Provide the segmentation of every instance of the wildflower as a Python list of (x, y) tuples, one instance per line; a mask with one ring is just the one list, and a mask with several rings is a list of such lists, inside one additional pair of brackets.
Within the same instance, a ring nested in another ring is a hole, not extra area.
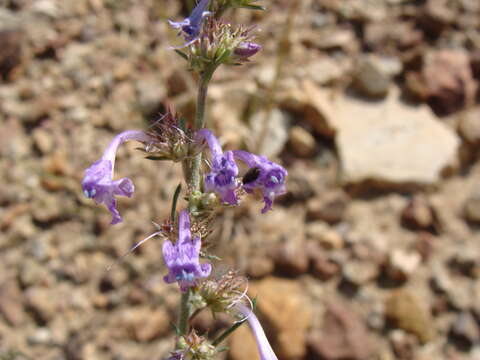
[(234, 55), (235, 55), (242, 61), (246, 61), (252, 56), (262, 49), (261, 45), (258, 44), (253, 42), (247, 41), (243, 42), (241, 42), (234, 50)]
[(97, 204), (104, 203), (112, 214), (112, 219), (111, 224), (115, 224), (123, 220), (116, 208), (116, 195), (131, 197), (134, 191), (134, 186), (132, 181), (128, 178), (124, 178), (117, 180), (113, 180), (113, 173), (117, 148), (123, 143), (129, 140), (136, 140), (142, 142), (150, 142), (151, 138), (142, 131), (129, 130), (121, 133), (115, 137), (106, 150), (101, 158), (85, 170), (85, 175), (82, 182), (82, 187), (84, 195), (88, 198), (93, 198)]
[(270, 161), (264, 156), (260, 156), (246, 152), (246, 151), (237, 150), (233, 151), (234, 157), (241, 160), (247, 164), (250, 169), (244, 177), (243, 188), (250, 193), (256, 188), (261, 190), (263, 194), (263, 198), (265, 205), (261, 212), (264, 213), (271, 209), (276, 196), (286, 193), (285, 182), (288, 172), (280, 165)]
[(238, 168), (234, 160), (233, 152), (229, 151), (223, 152), (216, 137), (207, 129), (202, 129), (197, 132), (197, 141), (199, 142), (203, 140), (207, 141), (212, 156), (211, 161), (211, 172), (205, 175), (205, 190), (208, 192), (214, 192), (218, 194), (222, 201), (235, 206), (238, 202), (235, 191), (238, 187), (237, 177), (238, 175)]
[(180, 287), (181, 291), (185, 292), (190, 287), (195, 285), (197, 279), (207, 277), (211, 271), (211, 264), (207, 263), (203, 264), (199, 264), (199, 256), (201, 245), (200, 237), (191, 238), (190, 221), (187, 210), (183, 210), (179, 216), (178, 239), (175, 244), (168, 240), (164, 242), (162, 251), (165, 263), (169, 269), (169, 273), (164, 277), (164, 281), (168, 283), (178, 282)]
[(261, 360), (278, 360), (272, 348), (258, 319), (249, 307), (240, 302), (236, 304), (236, 309), (245, 317), (248, 322), (251, 329), (256, 340)]
[(182, 47), (186, 47), (188, 46), (198, 39), (201, 30), (203, 18), (210, 13), (206, 11), (206, 9), (209, 3), (209, 0), (201, 0), (193, 10), (189, 17), (180, 22), (176, 22), (168, 20), (171, 26), (176, 29), (181, 29), (181, 32), (183, 32), (186, 42)]

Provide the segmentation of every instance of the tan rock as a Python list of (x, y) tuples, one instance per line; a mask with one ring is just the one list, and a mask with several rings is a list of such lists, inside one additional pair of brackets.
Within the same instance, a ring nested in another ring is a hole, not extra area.
[(386, 305), (386, 316), (396, 324), (399, 328), (412, 333), (423, 343), (425, 343), (433, 339), (434, 335), (434, 327), (432, 327), (432, 321), (431, 314), (422, 306), (417, 298), (409, 291), (404, 289), (393, 292), (387, 300)]
[(259, 359), (258, 351), (255, 339), (250, 329), (247, 324), (244, 324), (233, 333), (230, 338), (229, 345), (229, 355), (232, 360), (254, 360)]
[(152, 309), (145, 307), (135, 308), (125, 311), (122, 315), (121, 321), (123, 325), (127, 330), (130, 336), (136, 340), (142, 342), (147, 342), (167, 333), (170, 328), (170, 319), (165, 309), (162, 308)]
[(306, 353), (306, 339), (307, 331), (310, 325), (312, 310), (301, 286), (295, 281), (270, 277), (258, 282), (251, 283), (249, 292), (250, 296), (257, 298), (257, 308), (267, 335), (272, 342), (279, 358), (287, 360), (294, 359), (302, 359)]
[(290, 129), (289, 136), (289, 140), (291, 147), (293, 151), (297, 156), (304, 157), (308, 157), (314, 154), (315, 150), (315, 138), (307, 131), (303, 128), (299, 126), (294, 126)]
[(358, 99), (347, 97), (342, 98), (338, 107), (338, 133), (336, 137), (336, 144), (341, 160), (343, 182), (352, 183), (370, 180), (392, 184), (417, 184), (421, 185), (432, 184), (439, 180), (443, 169), (454, 163), (459, 143), (459, 137), (443, 124), (439, 122), (426, 106), (411, 106), (404, 103), (400, 100), (398, 91), (392, 91), (386, 101), (378, 103), (367, 103)]

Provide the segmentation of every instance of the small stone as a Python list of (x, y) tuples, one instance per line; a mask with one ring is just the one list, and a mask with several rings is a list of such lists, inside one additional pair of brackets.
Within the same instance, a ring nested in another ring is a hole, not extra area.
[(289, 142), (293, 151), (297, 156), (302, 157), (308, 157), (312, 156), (315, 152), (316, 145), (315, 138), (307, 131), (303, 128), (299, 126), (294, 126), (290, 129), (289, 136)]
[(402, 220), (407, 226), (418, 229), (424, 229), (428, 228), (433, 225), (433, 221), (434, 219), (432, 210), (426, 198), (421, 196), (414, 196), (409, 202), (407, 206), (404, 210), (402, 214)]
[(13, 71), (20, 65), (22, 57), (22, 39), (23, 35), (21, 31), (17, 30), (0, 30), (0, 42), (2, 45), (2, 50), (0, 54), (0, 79), (7, 80), (11, 79), (13, 75)]
[[(257, 307), (260, 317), (266, 320), (263, 324), (269, 326), (266, 331), (274, 345), (274, 349), (277, 353), (278, 357), (282, 359), (289, 360), (299, 359), (304, 357), (306, 353), (306, 341), (307, 331), (310, 325), (312, 311), (310, 303), (302, 287), (295, 281), (270, 277), (257, 282), (252, 282), (249, 291), (250, 296), (258, 298)], [(279, 296), (279, 294), (288, 294), (288, 296)]]
[(424, 308), (422, 306), (417, 298), (407, 289), (402, 289), (392, 293), (386, 302), (386, 317), (394, 323), (399, 328), (412, 333), (423, 343), (427, 343), (433, 339), (435, 334), (432, 326), (432, 321), (431, 314)]
[(170, 319), (165, 309), (161, 308), (156, 309), (152, 309), (145, 307), (137, 308), (130, 309), (122, 313), (122, 324), (127, 330), (132, 338), (140, 342), (147, 342), (157, 338), (167, 333), (170, 328)]
[(357, 68), (355, 78), (356, 82), (355, 83), (360, 91), (365, 95), (372, 98), (382, 98), (386, 96), (390, 85), (390, 77), (384, 70), (379, 59), (374, 56), (368, 56), (361, 60)]
[(480, 191), (479, 193), (475, 193), (471, 195), (470, 196), (466, 201), (464, 207), (464, 212), (465, 218), (469, 221), (473, 223), (480, 223)]
[(343, 265), (342, 270), (343, 277), (349, 282), (355, 285), (360, 286), (366, 284), (371, 281), (375, 279), (379, 274), (379, 265), (372, 262), (349, 261)]
[(465, 139), (469, 144), (474, 145), (480, 145), (480, 107), (476, 107), (465, 112), (459, 115), (459, 126), (458, 130), (463, 139)]
[(463, 108), (474, 104), (475, 95), (478, 87), (473, 77), (467, 52), (456, 50), (440, 50), (427, 53), (424, 60), (424, 66), (422, 71), (421, 78), (426, 89), (427, 102), (438, 115), (447, 115)]
[(344, 244), (344, 240), (340, 234), (329, 226), (326, 222), (316, 221), (308, 224), (306, 230), (307, 237), (315, 241), (324, 248), (330, 250), (343, 248)]
[(51, 331), (47, 328), (43, 327), (42, 328), (36, 329), (34, 333), (32, 335), (28, 336), (28, 342), (32, 345), (52, 345), (52, 340), (53, 340)]
[(342, 191), (335, 191), (333, 192), (329, 192), (323, 197), (315, 197), (308, 200), (307, 205), (307, 218), (314, 220), (321, 220), (329, 223), (330, 224), (334, 224), (342, 221), (346, 212), (349, 200), (347, 195)]
[(276, 266), (280, 272), (291, 276), (295, 276), (303, 274), (308, 270), (308, 266), (309, 264), (303, 236), (296, 236), (295, 238), (289, 239), (278, 246), (274, 255), (274, 261)]
[(451, 330), (451, 334), (459, 341), (463, 342), (469, 347), (476, 343), (480, 342), (480, 330), (475, 319), (471, 313), (467, 312), (461, 312), (455, 319), (452, 325)]
[(387, 267), (387, 273), (389, 277), (397, 281), (404, 281), (408, 279), (417, 269), (421, 262), (421, 258), (419, 254), (412, 251), (408, 252), (402, 249), (394, 249), (389, 255)]
[(375, 347), (373, 340), (364, 324), (364, 320), (360, 318), (358, 314), (352, 310), (350, 306), (339, 298), (327, 303), (327, 310), (324, 318), (322, 331), (313, 331), (309, 336), (308, 342), (312, 353), (318, 358), (329, 360), (340, 360), (344, 359), (361, 360), (369, 358), (374, 351)]
[(25, 295), (28, 308), (32, 310), (37, 318), (43, 323), (47, 323), (54, 318), (58, 311), (58, 307), (56, 302), (55, 297), (49, 289), (38, 287), (32, 287), (27, 290)]
[(308, 252), (312, 265), (312, 274), (320, 279), (325, 281), (330, 279), (336, 275), (340, 274), (341, 267), (338, 263), (330, 259), (323, 248), (321, 248), (317, 242), (313, 240), (310, 240), (307, 248)]
[(336, 109), (333, 101), (335, 94), (331, 91), (320, 87), (310, 80), (305, 80), (300, 83), (300, 88), (297, 86), (290, 88), (280, 95), (283, 106), (291, 112), (301, 114), (308, 125), (318, 134), (328, 137), (333, 137), (336, 130)]
[(36, 146), (40, 151), (42, 154), (46, 154), (50, 153), (53, 149), (54, 145), (54, 140), (51, 133), (45, 129), (41, 128), (36, 128), (33, 132), (33, 138)]
[(304, 78), (308, 78), (312, 80), (315, 84), (320, 85), (327, 85), (340, 79), (343, 75), (344, 71), (337, 61), (336, 61), (330, 57), (323, 57), (310, 64), (306, 69), (298, 69), (303, 72), (298, 77)]
[(26, 318), (26, 314), (23, 308), (22, 294), (18, 285), (16, 281), (12, 279), (3, 282), (0, 286), (0, 293), (2, 294), (0, 297), (0, 313), (6, 320), (9, 324), (16, 327), (21, 325), (25, 322)]

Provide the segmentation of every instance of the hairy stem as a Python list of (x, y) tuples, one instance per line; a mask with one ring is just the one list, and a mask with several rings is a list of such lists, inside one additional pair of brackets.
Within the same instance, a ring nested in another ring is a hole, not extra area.
[(190, 290), (186, 290), (188, 291), (182, 293), (181, 298), (180, 312), (179, 316), (178, 325), (178, 329), (179, 335), (186, 335), (188, 330), (188, 321), (190, 310), (189, 297), (190, 299)]

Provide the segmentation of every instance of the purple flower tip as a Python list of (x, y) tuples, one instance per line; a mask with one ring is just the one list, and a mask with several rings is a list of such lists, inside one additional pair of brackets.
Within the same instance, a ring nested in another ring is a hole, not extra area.
[(124, 142), (130, 140), (135, 140), (145, 142), (151, 141), (150, 137), (142, 131), (125, 131), (115, 137), (104, 153), (101, 159), (97, 161), (85, 170), (85, 174), (82, 183), (83, 192), (86, 197), (94, 199), (97, 204), (104, 203), (112, 215), (111, 225), (116, 224), (123, 220), (116, 208), (116, 201), (115, 196), (121, 196), (132, 197), (134, 190), (134, 186), (132, 181), (128, 178), (124, 178), (117, 180), (113, 180), (113, 171), (115, 160), (116, 151), (119, 145)]
[(238, 47), (235, 48), (234, 53), (236, 55), (243, 59), (247, 59), (255, 54), (262, 49), (262, 46), (256, 43), (252, 42), (241, 42)]
[(168, 21), (171, 26), (176, 29), (180, 29), (182, 33), (183, 32), (186, 42), (183, 46), (184, 47), (189, 45), (197, 39), (198, 39), (202, 25), (203, 19), (208, 13), (206, 9), (209, 3), (209, 0), (201, 0), (193, 10), (189, 17), (188, 17), (182, 21), (176, 22), (169, 20)]
[(237, 310), (246, 318), (253, 333), (256, 340), (261, 360), (278, 360), (278, 359), (273, 350), (258, 319), (249, 307), (239, 302), (236, 306)]
[(197, 141), (202, 142), (200, 141), (206, 140), (209, 146), (212, 157), (211, 162), (211, 172), (205, 175), (205, 190), (217, 193), (220, 197), (222, 201), (235, 206), (238, 202), (236, 194), (236, 190), (238, 186), (237, 178), (238, 174), (238, 169), (232, 151), (227, 151), (223, 153), (217, 138), (207, 129), (202, 129), (197, 132)]
[(209, 276), (211, 269), (211, 264), (207, 263), (199, 264), (199, 255), (201, 247), (201, 242), (199, 237), (191, 238), (189, 213), (185, 210), (180, 213), (179, 218), (178, 241), (174, 244), (168, 240), (164, 242), (162, 251), (165, 263), (170, 272), (164, 277), (164, 281), (168, 283), (178, 282), (180, 287), (181, 291), (185, 292), (190, 287), (195, 285), (197, 279)]
[(284, 194), (286, 192), (285, 183), (288, 172), (280, 165), (270, 161), (264, 156), (260, 156), (246, 152), (247, 151), (236, 150), (238, 151), (233, 151), (234, 157), (240, 159), (248, 165), (250, 169), (244, 178), (243, 187), (247, 192), (253, 192), (254, 189), (260, 189), (262, 192), (265, 205), (261, 212), (264, 213), (271, 209), (276, 196)]

